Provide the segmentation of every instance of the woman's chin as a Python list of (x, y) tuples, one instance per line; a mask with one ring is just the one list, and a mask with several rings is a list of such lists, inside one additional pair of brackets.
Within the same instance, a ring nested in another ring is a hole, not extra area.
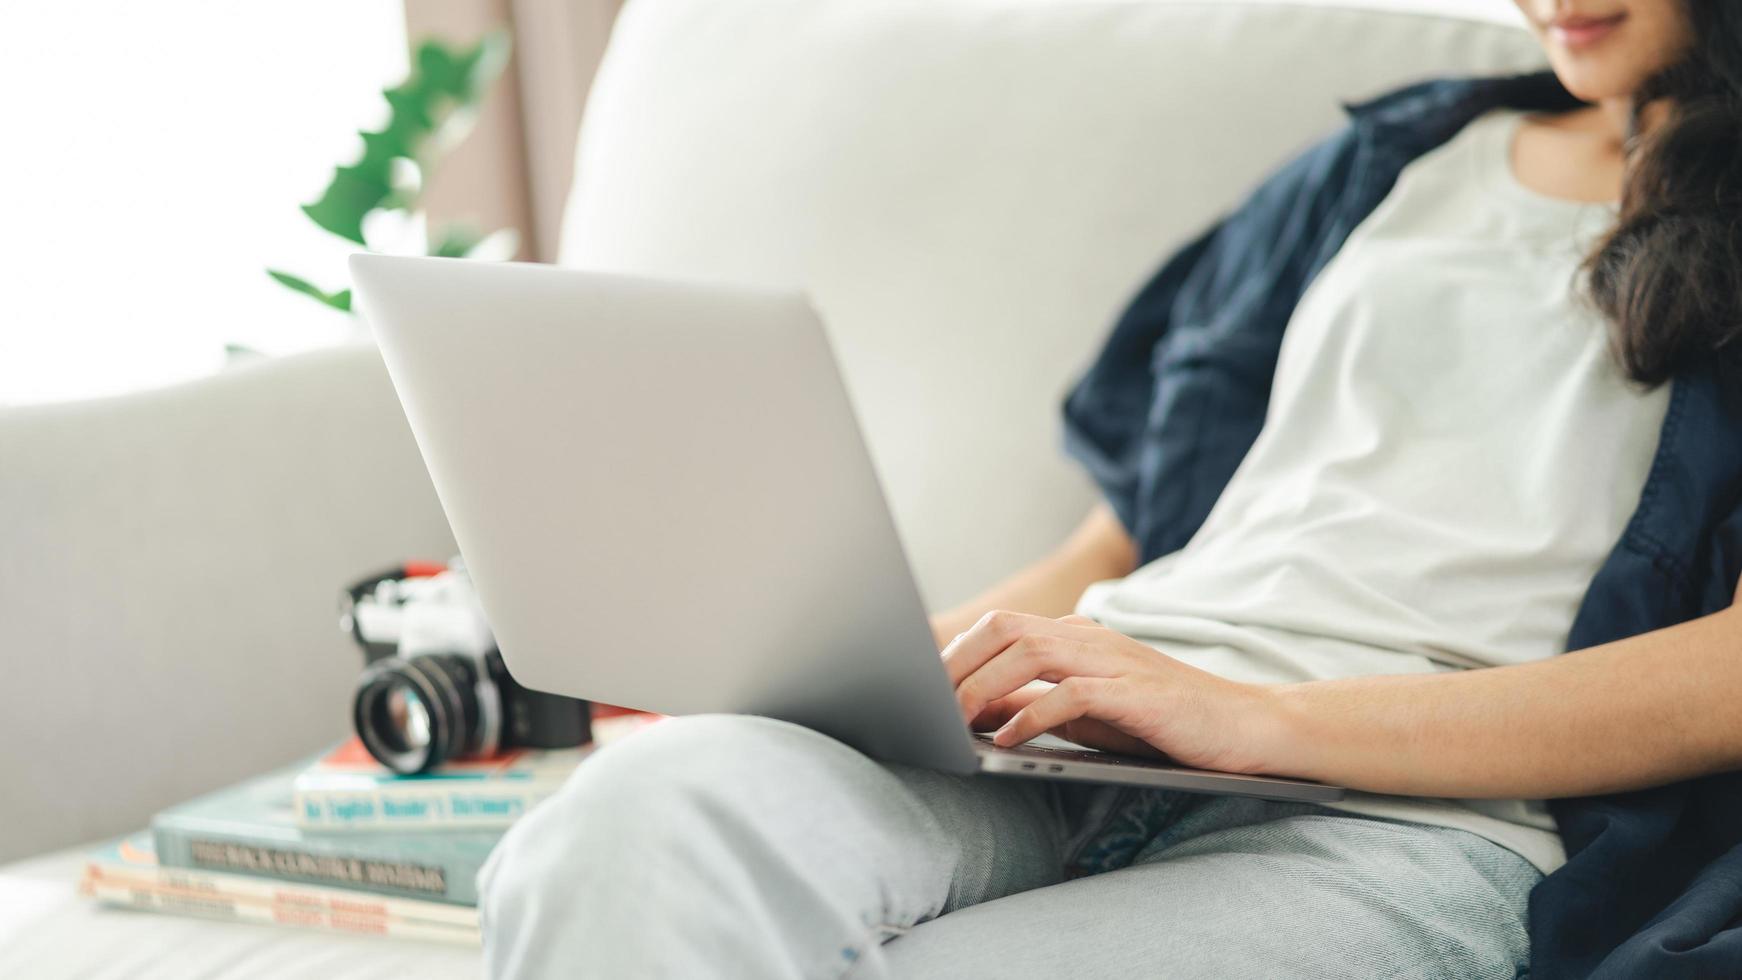
[(1551, 52), (1551, 64), (1558, 79), (1569, 92), (1580, 100), (1590, 103), (1631, 96), (1648, 80), (1640, 73), (1621, 66), (1603, 63), (1604, 59), (1591, 56)]

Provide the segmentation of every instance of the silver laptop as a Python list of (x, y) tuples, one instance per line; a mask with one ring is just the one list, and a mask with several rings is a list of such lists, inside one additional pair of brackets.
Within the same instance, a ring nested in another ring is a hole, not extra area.
[(1317, 783), (1188, 769), (1093, 751), (1032, 745), (1003, 750), (971, 735), (956, 705), (916, 587), (820, 320), (802, 295), (572, 271), (532, 265), (359, 255), (350, 261), (354, 285), (508, 667), (529, 688), (670, 714), (751, 713), (800, 723), (881, 759), (942, 770), (1117, 783), (1298, 800), (1335, 801), (1343, 791)]

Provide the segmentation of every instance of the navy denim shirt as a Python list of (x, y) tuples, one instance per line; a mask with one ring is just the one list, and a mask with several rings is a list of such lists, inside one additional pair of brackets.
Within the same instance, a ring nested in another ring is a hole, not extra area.
[[(1579, 104), (1547, 73), (1515, 77), (1427, 82), (1350, 109), (1351, 124), (1274, 174), (1240, 208), (1175, 254), (1134, 298), (1099, 355), (1064, 403), (1066, 450), (1087, 467), (1147, 561), (1180, 548), (1193, 535), (1261, 430), (1282, 334), (1306, 286), (1392, 188), (1402, 168), (1492, 108), (1559, 111)], [(1742, 977), (1742, 774), (1725, 774), (1651, 790), (1551, 803), (1570, 859), (1536, 887), (1531, 900), (1532, 978)], [(1674, 379), (1659, 442), (1637, 510), (1589, 587), (1566, 641), (1570, 651), (1668, 626), (1728, 607), (1742, 572), (1742, 401), (1732, 375), (1713, 362), (1684, 371)]]

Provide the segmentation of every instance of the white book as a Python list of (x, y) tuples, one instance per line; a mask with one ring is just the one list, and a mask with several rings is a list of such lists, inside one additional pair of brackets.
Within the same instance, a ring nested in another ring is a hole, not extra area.
[(482, 944), (478, 928), (419, 921), (350, 916), (346, 914), (292, 904), (256, 903), (244, 899), (207, 895), (192, 895), (176, 890), (160, 890), (104, 880), (86, 884), (85, 892), (103, 904), (179, 915), (305, 928), (345, 934), (371, 935), (472, 946)]
[(104, 903), (161, 912), (303, 927), (355, 934), (382, 935), (475, 945), (480, 941), (476, 908), (212, 871), (165, 867), (157, 864), (149, 832), (117, 841), (92, 855), (86, 865), (80, 891)]

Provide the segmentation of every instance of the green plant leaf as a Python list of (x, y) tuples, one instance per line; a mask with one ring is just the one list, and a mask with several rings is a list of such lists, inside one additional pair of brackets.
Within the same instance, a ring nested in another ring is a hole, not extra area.
[(325, 291), (304, 279), (281, 271), (268, 269), (268, 275), (281, 284), (295, 291), (311, 297), (324, 304), (338, 310), (347, 312), (351, 310), (352, 302), (352, 292), (349, 288), (331, 293)]
[[(338, 166), (320, 197), (301, 208), (319, 228), (367, 248), (362, 226), (370, 213), (381, 209), (412, 211), (416, 207), (427, 158), (441, 149), (453, 129), (476, 115), (477, 108), (490, 86), (506, 67), (509, 49), (508, 32), (498, 30), (462, 50), (428, 39), (417, 46), (408, 78), (383, 92), (390, 114), (380, 129), (360, 132), (363, 152), (354, 162)], [(300, 277), (268, 268), (268, 275), (283, 285), (337, 310), (350, 311), (352, 303), (351, 289), (329, 292)], [(464, 257), (486, 237), (468, 228), (446, 229), (430, 248), (433, 255)]]
[(302, 207), (303, 212), (320, 227), (357, 244), (365, 244), (362, 228), (363, 218), (382, 203), (392, 193), (392, 187), (382, 178), (361, 167), (337, 167), (333, 179), (320, 199)]
[(426, 40), (416, 48), (412, 71), (403, 83), (383, 91), (391, 113), (380, 130), (360, 132), (364, 151), (355, 162), (335, 168), (334, 176), (319, 198), (302, 209), (319, 227), (350, 241), (363, 245), (363, 218), (375, 208), (390, 207), (410, 210), (415, 204), (416, 189), (394, 185), (394, 160), (402, 158), (416, 162), (423, 156), (434, 134), (457, 113), (472, 114), (506, 63), (509, 42), (506, 32), (496, 31), (464, 50), (455, 50), (435, 40)]

